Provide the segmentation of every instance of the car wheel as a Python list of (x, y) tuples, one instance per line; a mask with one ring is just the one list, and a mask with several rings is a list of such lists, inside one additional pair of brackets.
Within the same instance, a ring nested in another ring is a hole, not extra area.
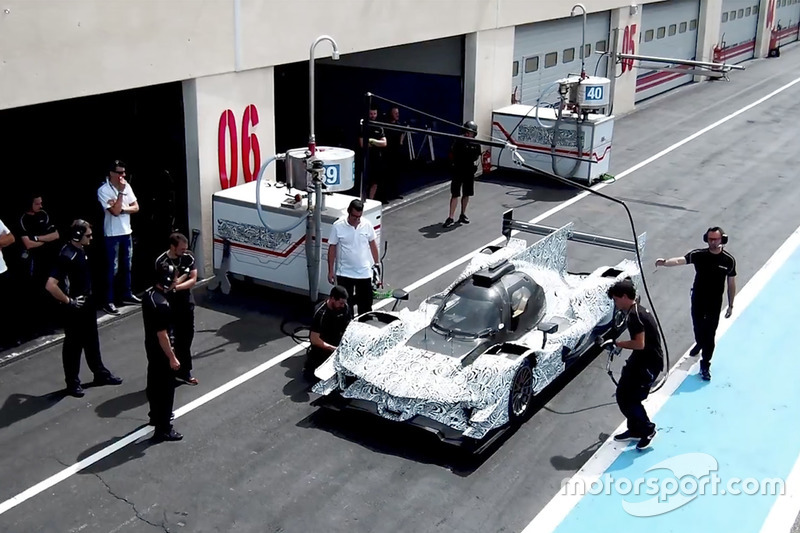
[(530, 361), (525, 360), (517, 370), (512, 380), (509, 398), (509, 418), (512, 423), (516, 423), (521, 421), (527, 413), (533, 400), (533, 391), (534, 379)]

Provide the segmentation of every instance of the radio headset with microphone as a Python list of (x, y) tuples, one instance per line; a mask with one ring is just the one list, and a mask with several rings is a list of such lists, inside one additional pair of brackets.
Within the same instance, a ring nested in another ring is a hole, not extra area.
[(703, 235), (703, 241), (708, 244), (708, 234), (711, 232), (719, 232), (721, 235), (721, 244), (725, 246), (728, 242), (728, 237), (722, 229), (722, 228), (715, 226), (713, 227), (709, 227)]
[(88, 230), (89, 226), (88, 222), (82, 219), (78, 219), (73, 222), (70, 227), (71, 233), (71, 240), (77, 242), (81, 240)]

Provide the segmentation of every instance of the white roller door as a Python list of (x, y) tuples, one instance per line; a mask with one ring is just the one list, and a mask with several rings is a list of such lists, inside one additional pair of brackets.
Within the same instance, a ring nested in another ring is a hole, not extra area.
[(721, 24), (720, 52), (715, 56), (715, 60), (730, 63), (738, 63), (754, 57), (756, 33), (758, 24), (758, 0), (723, 0)]
[[(548, 90), (556, 80), (572, 75), (580, 74), (581, 67), (580, 54), (582, 34), (582, 16), (530, 24), (516, 27), (515, 32), (514, 59), (512, 85), (514, 89), (512, 103), (535, 104), (543, 90)], [(585, 66), (587, 74), (605, 76), (607, 59), (595, 51), (605, 52), (608, 48), (610, 12), (603, 12), (588, 15), (586, 30)], [(558, 100), (557, 92), (553, 91), (541, 100), (552, 104)]]
[(776, 27), (776, 32), (774, 36), (779, 40), (778, 43), (781, 46), (798, 40), (798, 21), (800, 21), (800, 0), (777, 0), (776, 15), (775, 21)]
[[(654, 4), (647, 4), (642, 7), (642, 26), (639, 36), (639, 48), (637, 54), (691, 60), (696, 57), (697, 31), (700, 4), (699, 0), (669, 0), (671, 1)], [(692, 81), (692, 76), (681, 72), (689, 67), (674, 66), (674, 71), (660, 71), (650, 68), (655, 65), (643, 62), (637, 75), (636, 88), (636, 102), (641, 101)]]

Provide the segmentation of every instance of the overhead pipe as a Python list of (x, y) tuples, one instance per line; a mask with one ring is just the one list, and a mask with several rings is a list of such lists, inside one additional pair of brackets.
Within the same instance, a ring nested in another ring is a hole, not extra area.
[(720, 63), (680, 59), (640, 55), (634, 54), (618, 53), (615, 58), (622, 59), (627, 59), (652, 62), (692, 66), (711, 69), (712, 71), (717, 70), (722, 72), (726, 72), (732, 70), (745, 70), (745, 67), (741, 65), (733, 65), (725, 63)]

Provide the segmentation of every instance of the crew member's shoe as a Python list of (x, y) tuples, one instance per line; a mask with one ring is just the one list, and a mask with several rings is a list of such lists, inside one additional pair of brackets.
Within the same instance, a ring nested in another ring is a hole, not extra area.
[(462, 213), (459, 217), (458, 222), (461, 224), (469, 224), (470, 222), (469, 218), (464, 214)]
[(614, 436), (613, 439), (616, 442), (623, 442), (637, 439), (640, 437), (635, 436), (629, 429), (623, 432)]
[(652, 433), (647, 436), (640, 439), (636, 446), (637, 450), (643, 450), (650, 446), (651, 442), (656, 435), (657, 431), (653, 430)]
[(123, 303), (128, 304), (132, 304), (134, 305), (141, 304), (142, 300), (138, 297), (132, 294), (123, 298)]
[(452, 218), (448, 217), (442, 225), (443, 228), (448, 228), (453, 226), (454, 225), (454, 221)]
[(197, 379), (190, 375), (189, 376), (183, 375), (178, 375), (174, 378), (180, 382), (191, 386), (195, 386), (199, 384), (199, 382)]
[(119, 311), (116, 307), (113, 302), (109, 302), (104, 306), (103, 305), (102, 310), (109, 314), (115, 315), (119, 315)]
[(689, 353), (689, 355), (694, 357), (695, 356), (699, 355), (701, 351), (701, 346), (700, 348), (699, 344), (695, 344), (691, 349)]
[(159, 442), (164, 441), (179, 441), (183, 439), (183, 435), (172, 429), (168, 432), (158, 432), (154, 433), (152, 439)]
[(85, 392), (83, 388), (79, 385), (76, 386), (67, 388), (66, 391), (68, 395), (78, 398), (81, 398), (85, 396)]
[(701, 378), (705, 381), (710, 381), (711, 379), (710, 369), (701, 369)]

